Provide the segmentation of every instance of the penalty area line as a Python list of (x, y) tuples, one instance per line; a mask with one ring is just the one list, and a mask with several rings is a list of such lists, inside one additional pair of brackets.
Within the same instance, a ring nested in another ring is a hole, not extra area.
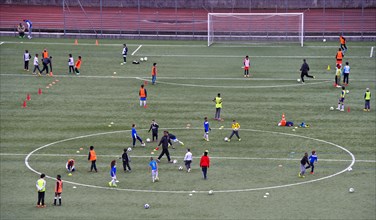
[(133, 56), (142, 46), (143, 45), (139, 45), (137, 49), (131, 54)]

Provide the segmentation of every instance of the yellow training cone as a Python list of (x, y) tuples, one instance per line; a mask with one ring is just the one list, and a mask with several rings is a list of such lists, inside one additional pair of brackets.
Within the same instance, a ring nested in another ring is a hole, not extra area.
[(330, 71), (331, 70), (330, 65), (328, 65), (327, 70)]

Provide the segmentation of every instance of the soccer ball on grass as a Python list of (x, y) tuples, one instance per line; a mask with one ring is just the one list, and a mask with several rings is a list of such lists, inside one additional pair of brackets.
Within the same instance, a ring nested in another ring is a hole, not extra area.
[(130, 147), (126, 150), (129, 152), (133, 151), (132, 150), (132, 148)]
[(226, 142), (228, 142), (229, 138), (228, 140), (228, 137), (225, 137), (224, 140)]
[(144, 208), (147, 209), (151, 208), (150, 207), (150, 205), (148, 204), (144, 204)]
[(147, 138), (146, 141), (148, 143), (152, 142), (151, 141), (150, 138)]

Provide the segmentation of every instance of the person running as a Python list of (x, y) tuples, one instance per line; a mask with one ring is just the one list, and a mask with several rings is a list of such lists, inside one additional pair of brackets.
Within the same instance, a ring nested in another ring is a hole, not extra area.
[(298, 175), (300, 178), (304, 178), (306, 176), (304, 176), (306, 168), (305, 166), (306, 164), (310, 165), (308, 157), (308, 153), (306, 152), (305, 151), (304, 157), (301, 159), (300, 164), (300, 171)]
[(342, 62), (344, 55), (340, 47), (338, 50), (335, 59), (336, 57), (336, 64), (340, 64), (342, 67)]
[(209, 141), (209, 133), (211, 130), (208, 120), (208, 119), (206, 116), (204, 119), (204, 140)]
[[(345, 86), (342, 86), (342, 89), (340, 97), (338, 103), (338, 107), (335, 109), (342, 111), (344, 111), (344, 102), (346, 93)], [(342, 104), (342, 109), (341, 107)]]
[(131, 172), (131, 168), (129, 162), (130, 164), (130, 159), (126, 148), (124, 148), (124, 149), (121, 159), (122, 157), (124, 172), (126, 172), (127, 171), (127, 167), (128, 168), (128, 172)]
[[(181, 144), (183, 147), (184, 145), (184, 143), (182, 141), (178, 140), (176, 136), (174, 134), (167, 132), (169, 137), (172, 142), (176, 143), (177, 142)], [(175, 149), (175, 147), (172, 148)]]
[(82, 62), (82, 57), (80, 56), (78, 56), (78, 59), (75, 64), (75, 71), (76, 75), (80, 75), (80, 69)]
[(347, 50), (346, 41), (346, 40), (342, 35), (339, 36), (340, 42), (340, 47), (342, 50), (344, 54)]
[(139, 90), (139, 96), (140, 102), (140, 106), (144, 106), (142, 107), (147, 108), (146, 99), (147, 101), (147, 93), (146, 89), (145, 89), (143, 84), (142, 84)]
[[(46, 75), (48, 75), (53, 76), (52, 69), (52, 56), (51, 56), (48, 58), (49, 57), (42, 59), (43, 69), (42, 68), (41, 73), (46, 70)], [(50, 66), (50, 70), (51, 70), (50, 72), (48, 66)]]
[(74, 66), (74, 59), (72, 55), (73, 54), (69, 54), (68, 65), (69, 70), (69, 74), (74, 73), (75, 73)]
[(136, 124), (132, 124), (132, 140), (133, 140), (132, 144), (133, 142), (132, 146), (135, 147), (136, 141), (136, 140), (140, 140), (139, 141), (143, 147), (145, 145), (141, 138), (138, 136), (136, 129)]
[(207, 171), (210, 166), (210, 159), (208, 155), (208, 151), (206, 150), (200, 160), (200, 166), (202, 170), (203, 179), (206, 180), (207, 178)]
[(45, 208), (46, 206), (44, 202), (46, 187), (46, 180), (43, 178), (45, 178), (45, 174), (42, 173), (40, 176), (40, 180), (39, 178), (36, 183), (36, 187), (38, 191), (38, 197), (37, 208)]
[(244, 60), (243, 62), (244, 68), (244, 78), (247, 77), (249, 77), (249, 75), (250, 61), (248, 56), (249, 55), (247, 55)]
[(24, 61), (24, 69), (25, 71), (29, 71), (29, 62), (31, 58), (31, 56), (28, 51), (29, 50), (25, 50), (24, 57), (23, 55)]
[(153, 86), (156, 82), (157, 72), (157, 63), (153, 63), (152, 72), (151, 71), (152, 77), (152, 84)]
[(303, 63), (300, 69), (301, 73), (301, 81), (302, 83), (306, 82), (304, 80), (304, 76), (306, 76), (310, 78), (314, 78), (316, 77), (308, 74), (308, 73), (310, 69), (308, 63), (307, 64), (306, 59), (303, 59)]
[(346, 64), (343, 69), (343, 77), (344, 75), (343, 80), (343, 82), (345, 86), (348, 86), (349, 80), (350, 69), (349, 62), (346, 62)]
[(95, 172), (97, 172), (96, 163), (97, 158), (96, 153), (94, 149), (94, 146), (90, 146), (90, 150), (88, 155), (88, 159), (91, 163), (90, 173), (91, 172), (92, 172), (94, 168)]
[(66, 164), (66, 168), (69, 173), (70, 173), (75, 171), (75, 163), (74, 159), (69, 159)]
[(370, 105), (371, 93), (369, 88), (366, 88), (366, 91), (364, 95), (365, 102), (365, 106), (364, 111), (368, 111), (369, 113), (370, 109)]
[(123, 58), (123, 64), (127, 64), (126, 63), (127, 59), (126, 61), (128, 50), (127, 45), (125, 44), (123, 44), (123, 48), (122, 52)]
[(26, 23), (28, 28), (27, 27), (28, 31), (28, 39), (32, 39), (32, 24), (31, 20), (26, 19), (22, 20)]
[(155, 142), (153, 141), (158, 141), (158, 132), (159, 126), (155, 120), (154, 118), (152, 121), (149, 129), (148, 132), (152, 131), (152, 141)]
[(59, 206), (63, 205), (62, 204), (62, 200), (61, 196), (63, 189), (63, 183), (61, 179), (61, 175), (57, 175), (55, 187), (55, 194), (54, 201), (53, 205), (56, 206), (57, 199), (59, 199)]
[(187, 170), (187, 172), (190, 172), (191, 170), (192, 157), (192, 153), (191, 153), (189, 148), (188, 148), (186, 153), (184, 157), (184, 160), (185, 166)]
[(46, 48), (45, 48), (42, 53), (42, 62), (43, 60), (43, 59), (48, 58), (49, 58), (49, 54)]
[(310, 174), (314, 174), (314, 163), (317, 162), (318, 158), (316, 154), (316, 151), (312, 151), (312, 153), (309, 157), (308, 160), (309, 158), (309, 163), (307, 167), (305, 168), (307, 169), (311, 168), (311, 170)]
[(239, 135), (240, 124), (235, 121), (237, 120), (233, 120), (232, 125), (232, 129), (233, 129), (231, 134), (228, 140), (229, 143), (230, 141), (234, 134), (235, 135), (236, 135), (238, 139), (238, 141), (241, 141), (241, 139)]
[(158, 166), (157, 162), (152, 158), (154, 157), (150, 157), (149, 168), (150, 166), (151, 170), (152, 181), (154, 184), (154, 182), (159, 180), (158, 173)]
[[(41, 76), (41, 71), (39, 67), (39, 61), (38, 54), (35, 54), (34, 61), (33, 60), (34, 68), (33, 73), (34, 75), (37, 74), (40, 76)], [(38, 73), (36, 73), (36, 70), (38, 70)]]
[(217, 97), (216, 96), (213, 100), (214, 103), (215, 101), (216, 107), (216, 111), (214, 120), (218, 120), (219, 121), (221, 120), (220, 115), (222, 107), (222, 100), (220, 92), (219, 94), (218, 92)]
[(173, 163), (172, 162), (170, 158), (170, 154), (168, 149), (169, 145), (172, 145), (171, 140), (169, 136), (169, 135), (168, 131), (164, 131), (164, 135), (161, 139), (159, 145), (158, 143), (158, 148), (161, 144), (162, 146), (162, 151), (157, 160), (157, 162), (160, 162), (160, 159), (166, 154), (167, 159), (169, 163)]
[(109, 182), (109, 186), (112, 187), (117, 187), (116, 181), (117, 182), (118, 182), (116, 178), (116, 160), (112, 160), (110, 165), (111, 169), (110, 171), (111, 181)]

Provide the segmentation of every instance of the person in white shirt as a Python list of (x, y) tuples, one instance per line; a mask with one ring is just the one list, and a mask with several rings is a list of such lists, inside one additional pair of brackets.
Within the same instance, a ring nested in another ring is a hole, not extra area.
[(69, 65), (69, 74), (74, 73), (75, 72), (74, 67), (74, 57), (73, 59), (72, 54), (69, 54), (68, 67)]
[(25, 50), (24, 57), (24, 69), (25, 71), (29, 71), (29, 60), (31, 59), (31, 55), (29, 54), (28, 50)]
[(188, 172), (192, 171), (191, 170), (192, 154), (190, 151), (189, 147), (187, 150), (187, 153), (185, 155), (184, 160), (187, 171)]
[(343, 82), (345, 86), (348, 86), (349, 80), (350, 69), (349, 62), (346, 62), (346, 64), (343, 69), (343, 77), (344, 75), (343, 80)]
[(36, 72), (34, 71), (38, 70), (38, 72), (39, 70), (38, 75), (40, 75), (41, 71), (39, 67), (39, 61), (38, 54), (35, 54), (34, 61), (34, 67), (33, 74), (36, 74)]
[(123, 44), (123, 52), (122, 50), (123, 60), (124, 62), (122, 63), (126, 64), (126, 60), (128, 49), (126, 45), (127, 44)]
[(248, 55), (247, 55), (244, 60), (243, 65), (244, 63), (244, 77), (249, 77), (249, 73), (250, 61)]

